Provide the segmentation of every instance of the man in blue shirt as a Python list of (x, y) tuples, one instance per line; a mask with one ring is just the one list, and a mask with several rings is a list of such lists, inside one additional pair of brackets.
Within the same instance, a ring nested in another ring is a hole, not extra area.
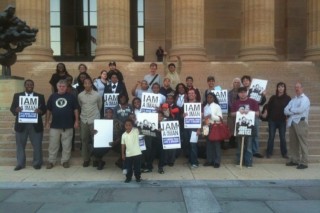
[[(295, 89), (296, 95), (289, 103), (284, 110), (284, 115), (288, 116), (287, 125), (290, 129), (289, 131), (290, 145), (290, 150), (291, 154), (290, 157), (290, 161), (285, 166), (297, 166), (296, 169), (304, 169), (308, 168), (308, 146), (307, 142), (308, 128), (308, 118), (310, 107), (310, 103), (309, 99), (303, 92), (303, 85), (298, 81), (295, 85)], [(301, 151), (301, 158), (300, 155), (300, 149)]]

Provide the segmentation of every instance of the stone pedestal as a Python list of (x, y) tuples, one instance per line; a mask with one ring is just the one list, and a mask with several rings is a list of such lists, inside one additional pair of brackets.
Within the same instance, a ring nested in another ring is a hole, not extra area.
[(24, 79), (1, 79), (0, 77), (0, 111), (5, 111), (9, 110), (12, 102), (13, 96), (16, 93), (24, 91)]
[(172, 48), (170, 52), (170, 56), (181, 56), (182, 60), (187, 61), (207, 61), (204, 45), (204, 0), (172, 0)]
[(275, 4), (274, 0), (242, 0), (242, 23), (241, 46), (241, 50), (239, 56), (239, 60), (246, 61), (273, 61), (277, 60), (277, 57), (275, 47), (274, 18), (275, 20)]
[(307, 44), (305, 56), (305, 60), (314, 61), (320, 61), (320, 9), (320, 2), (317, 0), (308, 0), (307, 3), (307, 21), (308, 19), (307, 26)]

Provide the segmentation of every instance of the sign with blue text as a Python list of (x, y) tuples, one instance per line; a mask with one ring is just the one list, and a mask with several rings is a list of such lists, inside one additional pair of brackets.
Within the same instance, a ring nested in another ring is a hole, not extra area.
[(37, 123), (38, 121), (38, 113), (35, 112), (35, 110), (39, 108), (38, 103), (38, 97), (32, 96), (19, 96), (19, 106), (22, 110), (23, 111), (19, 112), (18, 118), (18, 122), (21, 123)]
[(180, 136), (179, 123), (178, 121), (163, 121), (160, 123), (161, 127), (162, 141), (163, 149), (176, 149), (181, 148)]
[(216, 96), (219, 102), (220, 108), (221, 106), (222, 113), (228, 113), (228, 91), (226, 90), (212, 90), (212, 91)]
[(184, 103), (184, 112), (186, 115), (184, 118), (184, 128), (201, 128), (201, 103)]
[(160, 98), (159, 94), (149, 93), (142, 93), (141, 103), (141, 107), (140, 112), (154, 113), (157, 112), (157, 108), (161, 107), (160, 106)]

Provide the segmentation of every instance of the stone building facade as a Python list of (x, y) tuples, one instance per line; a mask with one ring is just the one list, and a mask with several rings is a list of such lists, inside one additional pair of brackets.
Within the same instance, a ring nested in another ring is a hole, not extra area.
[[(314, 0), (175, 0), (144, 0), (144, 61), (156, 61), (155, 51), (160, 44), (171, 55), (180, 55), (184, 61), (298, 61), (307, 60), (318, 61), (320, 57), (320, 0)], [(97, 45), (93, 61), (98, 62), (113, 60), (128, 62), (134, 61), (130, 41), (130, 8), (131, 0), (97, 0)], [(23, 20), (27, 21), (28, 25), (39, 29), (36, 42), (19, 55), (18, 60), (23, 61), (54, 61), (53, 53), (50, 44), (50, 0), (1, 0), (0, 8), (4, 8), (10, 3), (16, 6), (16, 15)]]

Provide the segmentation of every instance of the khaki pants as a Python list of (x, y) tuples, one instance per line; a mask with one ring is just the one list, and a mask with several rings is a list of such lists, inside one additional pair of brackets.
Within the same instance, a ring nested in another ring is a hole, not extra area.
[(81, 154), (84, 162), (85, 161), (89, 161), (93, 146), (92, 142), (93, 140), (93, 124), (90, 124), (81, 122), (80, 125), (80, 134), (82, 146), (81, 149)]
[(292, 123), (292, 124), (289, 131), (290, 147), (290, 158), (292, 162), (300, 164), (308, 165), (308, 144), (307, 140), (308, 130), (308, 125), (305, 121), (301, 121), (297, 124), (293, 122)]
[(48, 147), (49, 154), (48, 161), (51, 163), (55, 164), (57, 159), (57, 155), (60, 147), (60, 142), (61, 140), (62, 147), (62, 151), (61, 164), (65, 163), (63, 162), (68, 162), (71, 156), (72, 140), (73, 132), (73, 128), (65, 129), (57, 129), (51, 128), (49, 132), (49, 149)]

